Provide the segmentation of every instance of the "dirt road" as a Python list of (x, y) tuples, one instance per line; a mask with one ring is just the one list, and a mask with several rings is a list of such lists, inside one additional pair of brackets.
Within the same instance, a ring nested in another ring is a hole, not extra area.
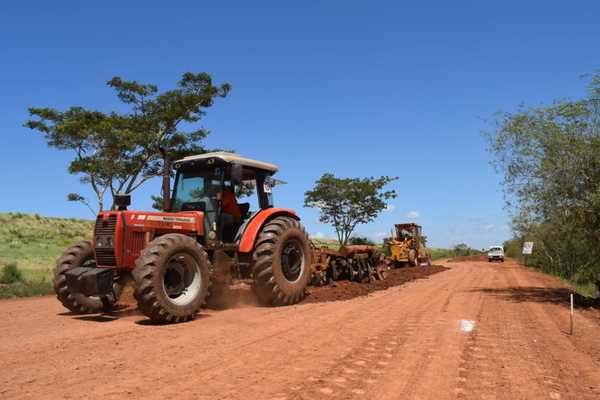
[(169, 398), (190, 399), (589, 399), (600, 399), (600, 317), (597, 311), (577, 310), (574, 335), (570, 336), (566, 291), (558, 281), (511, 263), (462, 262), (446, 264), (450, 269), (427, 278), (351, 300), (276, 308), (249, 307), (209, 312), (191, 323), (174, 326), (150, 326), (135, 310), (112, 316), (75, 317), (66, 315), (54, 298), (45, 298), (0, 302), (0, 398), (147, 399)]

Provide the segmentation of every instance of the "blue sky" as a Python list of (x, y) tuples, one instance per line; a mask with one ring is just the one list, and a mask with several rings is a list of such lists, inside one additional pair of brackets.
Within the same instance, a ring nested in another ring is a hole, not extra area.
[[(133, 1), (127, 2), (32, 2), (5, 3), (0, 14), (0, 172), (3, 183), (0, 211), (22, 211), (54, 216), (92, 217), (87, 208), (66, 201), (66, 192), (90, 192), (65, 170), (71, 155), (48, 148), (40, 135), (23, 127), (29, 106), (67, 107), (77, 105), (109, 111), (119, 106), (115, 96), (104, 83), (114, 75), (158, 84), (164, 90), (172, 87), (184, 71), (210, 72), (217, 82), (230, 82), (233, 88), (228, 98), (217, 101), (201, 125), (212, 130), (207, 146), (236, 149), (239, 153), (279, 164), (279, 177), (290, 183), (276, 188), (276, 205), (297, 209), (311, 235), (334, 237), (332, 229), (319, 223), (317, 210), (303, 209), (303, 194), (324, 171), (341, 176), (396, 175), (400, 178), (393, 186), (400, 195), (374, 223), (358, 227), (357, 233), (379, 239), (394, 223), (412, 219), (421, 223), (433, 246), (449, 246), (463, 241), (477, 248), (499, 243), (510, 235), (501, 190), (481, 133), (496, 110), (514, 110), (518, 104), (538, 105), (556, 98), (576, 98), (585, 94), (584, 76), (600, 68), (599, 38), (600, 2), (528, 1), (316, 2), (192, 2)], [(134, 208), (150, 209), (149, 195), (159, 192), (160, 182), (156, 179), (133, 194)]]

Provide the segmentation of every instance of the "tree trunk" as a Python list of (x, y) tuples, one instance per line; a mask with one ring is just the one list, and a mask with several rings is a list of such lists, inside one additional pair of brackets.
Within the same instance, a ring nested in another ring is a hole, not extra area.
[(162, 186), (163, 206), (162, 204), (163, 211), (169, 211), (170, 205), (170, 165), (167, 153), (164, 148), (160, 148), (160, 150), (163, 160)]

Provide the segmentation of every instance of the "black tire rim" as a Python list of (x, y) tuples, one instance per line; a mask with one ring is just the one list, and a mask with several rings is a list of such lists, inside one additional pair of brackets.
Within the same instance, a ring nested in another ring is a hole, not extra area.
[(186, 253), (177, 253), (169, 259), (164, 270), (163, 277), (163, 288), (166, 295), (170, 302), (176, 305), (181, 306), (187, 305), (195, 300), (200, 292), (202, 283), (202, 279), (199, 266), (196, 260), (190, 255)]
[(281, 256), (281, 263), (283, 275), (288, 282), (293, 283), (299, 280), (305, 267), (305, 261), (304, 252), (301, 244), (295, 240), (290, 240), (284, 244)]

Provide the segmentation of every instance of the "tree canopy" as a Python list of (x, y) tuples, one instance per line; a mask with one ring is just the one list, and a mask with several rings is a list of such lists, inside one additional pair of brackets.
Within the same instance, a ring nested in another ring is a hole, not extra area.
[(395, 190), (384, 190), (385, 186), (398, 178), (385, 176), (377, 178), (372, 177), (364, 178), (338, 178), (329, 172), (316, 181), (314, 188), (305, 193), (305, 206), (320, 209), (320, 222), (330, 224), (334, 227), (340, 245), (346, 245), (355, 228), (359, 224), (364, 224), (372, 221), (387, 207), (387, 201), (397, 197)]
[(513, 214), (513, 229), (519, 241), (535, 239), (534, 262), (540, 266), (568, 278), (579, 272), (588, 275), (600, 269), (600, 253), (598, 244), (600, 236), (600, 73), (592, 79), (588, 97), (577, 100), (559, 100), (548, 106), (531, 108), (521, 107), (514, 113), (503, 113), (498, 116), (494, 130), (488, 134), (491, 152), (494, 156), (494, 164), (504, 177), (503, 185), (505, 190), (507, 205)]
[[(163, 175), (163, 197), (168, 191), (168, 179), (171, 173), (169, 161), (191, 154), (206, 152), (201, 142), (210, 132), (197, 124), (217, 97), (225, 97), (231, 88), (229, 84), (214, 85), (210, 76), (206, 73), (185, 72), (175, 88), (160, 93), (156, 85), (124, 80), (115, 76), (107, 82), (128, 110), (124, 112), (113, 111), (108, 113), (75, 106), (62, 111), (52, 108), (29, 108), (31, 119), (26, 122), (26, 126), (43, 134), (49, 146), (62, 150), (74, 151), (74, 159), (69, 163), (68, 172), (80, 175), (82, 182), (90, 184), (97, 198), (99, 210), (103, 210), (105, 193), (130, 193), (154, 177)], [(72, 201), (81, 201), (86, 199), (76, 193), (71, 193), (67, 198)]]

